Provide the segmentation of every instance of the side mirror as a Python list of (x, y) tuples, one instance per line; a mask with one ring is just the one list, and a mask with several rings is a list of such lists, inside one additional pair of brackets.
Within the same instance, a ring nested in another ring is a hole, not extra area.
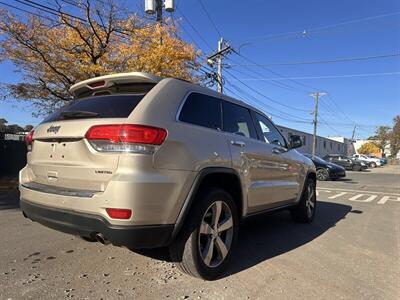
[(303, 144), (300, 136), (296, 135), (293, 135), (289, 137), (289, 143), (290, 149), (293, 149), (301, 147)]

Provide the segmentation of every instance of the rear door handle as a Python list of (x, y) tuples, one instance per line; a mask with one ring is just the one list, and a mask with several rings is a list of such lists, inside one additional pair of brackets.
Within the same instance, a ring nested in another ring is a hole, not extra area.
[(242, 148), (246, 146), (246, 143), (241, 141), (237, 141), (231, 140), (231, 143), (232, 145), (242, 147)]

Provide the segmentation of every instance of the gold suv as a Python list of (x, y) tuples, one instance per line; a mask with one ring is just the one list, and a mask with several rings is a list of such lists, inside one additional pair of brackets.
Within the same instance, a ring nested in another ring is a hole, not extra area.
[(240, 101), (188, 82), (171, 78), (161, 78), (147, 74), (135, 72), (98, 77), (81, 82), (70, 88), (75, 100), (50, 115), (27, 136), (28, 163), (20, 172), (21, 208), (25, 216), (46, 226), (91, 240), (132, 248), (169, 247), (172, 260), (186, 273), (207, 279), (217, 278), (224, 272), (232, 257), (234, 248), (238, 240), (238, 227), (241, 220), (258, 213), (282, 209), (289, 209), (295, 221), (312, 222), (316, 209), (316, 177), (313, 163), (294, 149), (302, 145), (299, 136), (292, 136), (287, 142), (268, 117), (261, 111)]

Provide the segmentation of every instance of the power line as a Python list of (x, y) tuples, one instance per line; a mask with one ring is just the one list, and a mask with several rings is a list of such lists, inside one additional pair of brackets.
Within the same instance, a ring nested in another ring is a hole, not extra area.
[(192, 29), (199, 37), (210, 50), (212, 51), (213, 49), (209, 43), (207, 41), (197, 30), (192, 24), (189, 19), (185, 16), (181, 10), (177, 7), (177, 10), (189, 25)]
[(38, 3), (34, 1), (26, 0), (21, 1), (19, 0), (13, 0), (20, 3), (26, 5), (36, 8), (48, 13), (55, 14), (59, 15), (61, 13), (72, 18), (79, 20), (82, 22), (83, 22), (87, 23), (88, 22), (84, 19), (70, 14), (65, 12), (60, 11), (48, 6)]
[[(259, 92), (259, 91), (255, 89), (243, 82), (231, 73), (228, 71), (226, 71), (231, 77), (237, 79), (241, 84), (245, 86), (250, 90), (264, 98), (265, 98), (271, 101), (271, 102), (278, 103), (280, 102), (276, 100)], [(279, 112), (293, 118), (303, 121), (305, 121), (309, 122), (309, 120), (302, 118), (299, 117), (288, 113), (280, 110), (271, 106), (270, 107)], [(255, 97), (251, 95), (251, 97), (252, 97), (254, 98)], [(269, 105), (267, 104), (263, 103), (265, 104), (263, 105)], [(231, 85), (233, 86), (232, 83)], [(249, 93), (248, 95), (250, 95)]]
[[(252, 98), (256, 103), (260, 103), (258, 105), (253, 103), (258, 109), (263, 110), (264, 110), (264, 107), (269, 107), (265, 103), (261, 101), (257, 98), (245, 92), (236, 86), (231, 83), (227, 84), (232, 87), (236, 90), (242, 95), (243, 95), (247, 98), (248, 97)], [(277, 115), (268, 111), (268, 113), (267, 114), (273, 117), (275, 117), (279, 119), (285, 120), (289, 122), (298, 123), (309, 124), (312, 122), (310, 121), (304, 121), (287, 118), (284, 117), (280, 115)], [(238, 99), (243, 98), (239, 96), (233, 91), (230, 88), (226, 87), (224, 88), (229, 91), (232, 94)], [(245, 102), (249, 102), (244, 100), (243, 100)]]
[(56, 21), (48, 17), (32, 12), (18, 7), (10, 4), (5, 3), (1, 1), (0, 0), (0, 4), (23, 12), (26, 13), (42, 18), (49, 20), (53, 22), (55, 22)]
[(292, 77), (283, 77), (271, 78), (267, 77), (261, 78), (241, 78), (242, 80), (247, 81), (264, 81), (283, 80), (287, 80), (294, 81), (292, 80), (313, 79), (324, 79), (345, 78), (366, 77), (382, 76), (399, 75), (400, 75), (400, 72), (383, 72), (379, 73), (363, 73), (355, 74), (333, 75), (312, 76)]
[(292, 36), (306, 36), (308, 33), (313, 32), (317, 32), (323, 30), (337, 27), (365, 21), (392, 16), (400, 14), (400, 11), (396, 12), (367, 17), (336, 23), (312, 28), (307, 30), (295, 31), (281, 33), (270, 35), (265, 35), (257, 36), (247, 39), (244, 43), (251, 41), (258, 40), (266, 40), (271, 39), (282, 38)]
[(202, 2), (202, 0), (198, 0), (198, 1), (206, 15), (216, 31), (218, 33), (219, 37), (222, 37), (222, 35), (215, 23), (208, 12), (205, 6)]
[[(257, 63), (251, 59), (245, 56), (240, 53), (236, 52), (237, 54), (245, 60), (255, 65), (257, 65), (263, 69), (274, 75), (279, 76), (280, 80), (285, 79), (290, 81), (296, 84), (304, 87), (308, 89), (315, 90), (320, 90), (316, 88), (305, 84), (291, 78), (289, 78), (283, 75), (268, 68)], [(273, 79), (271, 80), (275, 80), (277, 79)]]
[[(283, 82), (282, 82), (275, 80), (270, 80), (272, 81), (267, 81), (266, 83), (280, 88), (295, 92), (299, 92), (303, 94), (306, 93), (308, 93), (309, 92), (305, 90), (297, 87), (292, 86)], [(257, 75), (258, 76), (263, 76), (265, 75), (261, 73), (249, 68), (250, 67), (244, 66), (242, 67), (244, 68), (250, 72)], [(241, 70), (242, 71), (238, 71), (237, 69), (232, 68), (232, 71), (241, 72), (239, 73), (246, 74), (252, 78), (257, 78), (250, 75), (249, 75)], [(235, 62), (233, 59), (229, 58), (227, 59), (233, 62)], [(233, 66), (235, 65), (231, 65), (229, 66)]]
[[(287, 105), (280, 102), (276, 100), (272, 99), (272, 100), (270, 99), (272, 102), (283, 107), (297, 111), (308, 112), (312, 111), (308, 109), (304, 109), (292, 106)], [(274, 84), (275, 86), (288, 89), (289, 90), (294, 91), (291, 89), (287, 88), (283, 86), (281, 86)], [(233, 70), (231, 71), (236, 71), (240, 73), (242, 72), (237, 70)]]
[(302, 65), (315, 64), (332, 63), (349, 62), (354, 61), (358, 61), (376, 59), (387, 58), (392, 57), (396, 57), (400, 56), (400, 53), (395, 53), (391, 54), (370, 56), (346, 58), (328, 60), (308, 61), (304, 61), (294, 62), (282, 63), (260, 64), (235, 64), (230, 66), (234, 66), (251, 67), (270, 66), (281, 66)]

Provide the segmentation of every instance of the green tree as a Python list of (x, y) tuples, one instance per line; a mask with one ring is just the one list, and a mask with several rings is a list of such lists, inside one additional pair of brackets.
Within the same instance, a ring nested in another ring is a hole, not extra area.
[(8, 121), (6, 119), (2, 118), (0, 118), (0, 132), (5, 132), (7, 128), (7, 125)]
[(396, 157), (398, 153), (400, 150), (400, 115), (397, 115), (397, 116), (393, 118), (393, 127), (390, 136), (390, 143), (391, 157)]
[(380, 126), (376, 129), (375, 133), (376, 134), (368, 139), (371, 140), (372, 140), (375, 145), (380, 149), (383, 154), (384, 152), (386, 147), (389, 143), (390, 142), (391, 128), (387, 126)]
[(25, 131), (23, 130), (25, 129), (20, 126), (16, 124), (12, 124), (7, 126), (7, 130), (5, 130), (9, 133), (11, 133), (15, 134), (21, 132)]
[(32, 130), (33, 129), (33, 125), (27, 125), (24, 127), (24, 131), (28, 132)]

